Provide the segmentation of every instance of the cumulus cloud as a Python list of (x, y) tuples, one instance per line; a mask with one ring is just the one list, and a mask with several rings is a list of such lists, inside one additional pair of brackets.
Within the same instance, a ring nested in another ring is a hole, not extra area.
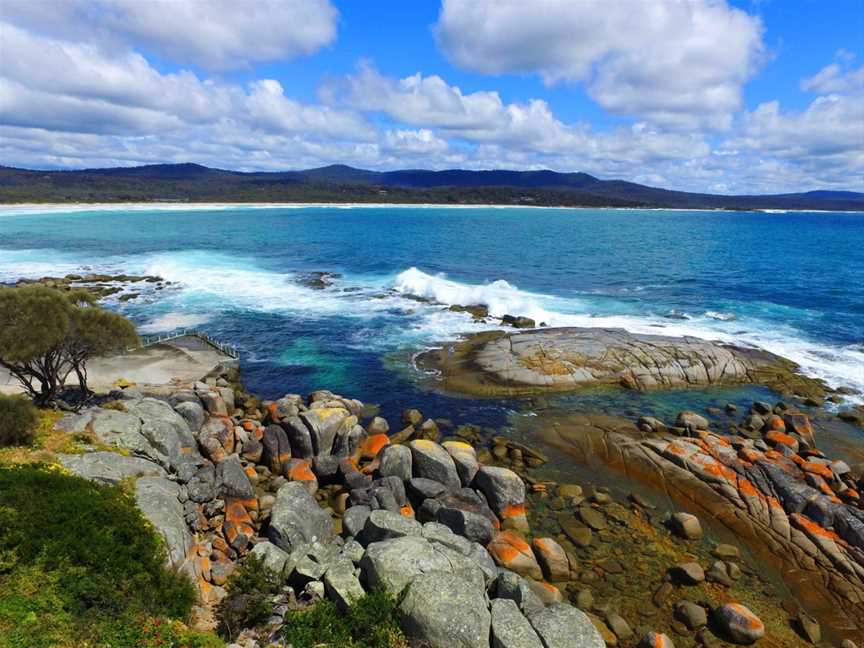
[(824, 94), (837, 93), (859, 93), (864, 92), (864, 65), (857, 68), (853, 67), (854, 56), (844, 50), (840, 50), (835, 57), (835, 61), (822, 69), (816, 74), (801, 81), (801, 88), (806, 91), (812, 91)]
[(37, 35), (11, 25), (0, 23), (3, 36), (3, 63), (0, 72), (0, 124), (71, 132), (142, 135), (226, 122), (275, 133), (303, 133), (308, 137), (339, 137), (352, 141), (368, 140), (373, 136), (362, 118), (352, 112), (336, 110), (325, 106), (309, 105), (287, 98), (280, 83), (274, 80), (256, 80), (246, 86), (200, 79), (194, 73), (184, 70), (168, 74), (157, 71), (140, 53), (129, 50), (110, 52), (90, 43), (72, 42)]
[(322, 94), (332, 103), (343, 103), (356, 109), (383, 112), (398, 123), (421, 127), (433, 127), (447, 136), (480, 145), (486, 144), (532, 154), (538, 164), (541, 156), (545, 156), (547, 163), (555, 163), (555, 156), (569, 156), (582, 155), (595, 158), (652, 160), (685, 157), (707, 153), (708, 148), (699, 135), (674, 132), (663, 132), (644, 123), (602, 134), (596, 133), (585, 123), (567, 124), (558, 119), (547, 102), (540, 99), (530, 99), (524, 102), (505, 103), (496, 91), (465, 92), (436, 75), (424, 76), (419, 73), (398, 80), (382, 75), (366, 61), (359, 66), (357, 74), (330, 83)]
[(203, 68), (220, 70), (246, 67), (255, 62), (282, 60), (312, 53), (333, 42), (336, 36), (338, 13), (329, 0), (256, 0), (252, 2), (239, 2), (235, 0), (196, 0), (192, 2), (178, 2), (174, 0), (65, 0), (58, 2), (23, 0), (4, 0), (0, 5), (0, 20), (51, 36), (82, 39), (114, 46), (133, 40), (142, 48), (182, 64), (193, 64)]
[[(371, 62), (360, 63), (355, 73), (324, 83), (317, 103), (298, 100), (286, 80), (251, 74), (242, 83), (204, 70), (226, 67), (228, 58), (246, 63), (300, 53), (288, 38), (281, 49), (268, 49), (266, 35), (257, 43), (228, 39), (209, 51), (192, 24), (184, 50), (170, 48), (174, 24), (161, 36), (140, 26), (147, 22), (127, 0), (70, 0), (62, 3), (8, 1), (0, 3), (0, 160), (5, 164), (34, 168), (72, 168), (191, 161), (215, 167), (242, 170), (278, 170), (344, 163), (367, 168), (500, 168), (578, 171), (681, 189), (739, 192), (791, 191), (819, 187), (858, 188), (862, 174), (864, 112), (859, 72), (845, 53), (801, 85), (817, 95), (805, 110), (791, 111), (774, 101), (735, 115), (730, 130), (720, 135), (704, 127), (727, 120), (739, 90), (727, 71), (747, 67), (741, 60), (725, 69), (710, 56), (702, 66), (698, 47), (687, 45), (675, 60), (682, 68), (667, 79), (668, 57), (647, 61), (636, 71), (633, 49), (593, 51), (588, 41), (577, 44), (588, 52), (580, 59), (550, 58), (547, 46), (503, 51), (502, 70), (536, 71), (550, 82), (584, 80), (592, 94), (639, 116), (600, 130), (580, 118), (564, 119), (542, 96), (505, 102), (491, 79), (459, 88), (442, 74), (417, 73), (400, 78), (381, 74)], [(751, 19), (721, 3), (681, 2), (697, 17), (713, 16), (753, 26)], [(208, 21), (224, 22), (232, 14), (215, 11), (199, 24), (203, 34), (213, 34)], [(536, 55), (541, 58), (522, 68), (507, 60)], [(491, 12), (516, 11), (507, 1), (493, 7), (477, 3)], [(128, 26), (118, 27), (111, 16), (131, 16)], [(700, 101), (717, 103), (698, 117)], [(720, 95), (690, 95), (716, 86)], [(661, 97), (675, 83), (682, 83), (673, 97)], [(326, 2), (309, 2), (306, 7), (330, 7)], [(261, 2), (261, 11), (269, 11), (276, 3)], [(641, 109), (627, 97), (640, 94)], [(550, 1), (541, 5), (548, 11), (560, 6)], [(709, 37), (705, 53), (717, 46)], [(282, 9), (302, 3), (277, 3)], [(562, 51), (573, 48), (560, 39)]]
[(794, 167), (802, 171), (802, 176), (810, 178), (809, 183), (817, 181), (824, 186), (845, 186), (855, 177), (859, 185), (864, 172), (864, 92), (853, 95), (830, 94), (818, 97), (803, 111), (783, 111), (778, 101), (766, 102), (744, 115), (739, 133), (724, 144), (724, 149), (733, 155), (739, 155), (743, 152), (757, 156), (764, 165), (769, 161), (787, 168)]
[(638, 115), (660, 124), (690, 128), (702, 126), (729, 128), (733, 113), (741, 107), (741, 86), (754, 72), (763, 56), (762, 27), (760, 20), (719, 0), (655, 0), (651, 2), (609, 2), (605, 0), (540, 0), (531, 3), (518, 0), (444, 0), (435, 31), (441, 49), (456, 65), (487, 74), (538, 73), (547, 84), (565, 81), (586, 83), (589, 95), (603, 107), (619, 114)]

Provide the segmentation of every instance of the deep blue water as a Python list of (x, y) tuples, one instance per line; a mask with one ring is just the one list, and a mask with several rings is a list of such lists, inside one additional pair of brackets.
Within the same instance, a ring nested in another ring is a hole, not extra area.
[[(749, 213), (543, 209), (376, 207), (236, 208), (24, 212), (0, 208), (0, 281), (85, 270), (157, 274), (173, 282), (169, 288), (124, 304), (112, 302), (150, 333), (193, 324), (241, 348), (246, 386), (268, 397), (325, 387), (375, 403), (392, 413), (407, 405), (420, 405), (428, 415), (501, 424), (509, 404), (455, 399), (434, 394), (419, 384), (409, 358), (418, 350), (477, 328), (467, 316), (409, 298), (411, 293), (446, 304), (486, 303), (495, 314), (528, 315), (551, 324), (619, 326), (638, 331), (689, 334), (761, 346), (792, 359), (833, 385), (864, 386), (864, 215), (836, 213)], [(298, 284), (300, 273), (324, 270), (342, 275), (323, 291)]]

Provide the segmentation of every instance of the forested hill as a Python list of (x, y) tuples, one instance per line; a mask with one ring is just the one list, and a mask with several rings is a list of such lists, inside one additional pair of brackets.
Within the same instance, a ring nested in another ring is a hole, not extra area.
[(123, 202), (127, 201), (252, 202), (386, 202), (460, 204), (516, 204), (539, 205), (729, 209), (775, 209), (864, 210), (864, 193), (845, 191), (824, 191), (771, 195), (715, 195), (667, 190), (619, 180), (602, 180), (584, 173), (561, 173), (550, 171), (532, 171), (406, 170), (379, 172), (338, 165), (299, 171), (246, 173), (210, 168), (195, 164), (160, 164), (146, 166), (64, 171), (39, 171), (0, 166), (0, 203), (33, 202)]

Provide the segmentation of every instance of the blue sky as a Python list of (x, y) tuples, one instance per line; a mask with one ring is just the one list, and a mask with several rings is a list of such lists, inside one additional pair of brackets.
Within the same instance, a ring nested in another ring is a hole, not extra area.
[(0, 4), (0, 163), (31, 168), (73, 168), (187, 161), (240, 170), (274, 170), (344, 163), (370, 168), (552, 168), (690, 190), (740, 193), (864, 187), (864, 0), (737, 0), (451, 0), (422, 2), (310, 0), (196, 0), (6, 0)]

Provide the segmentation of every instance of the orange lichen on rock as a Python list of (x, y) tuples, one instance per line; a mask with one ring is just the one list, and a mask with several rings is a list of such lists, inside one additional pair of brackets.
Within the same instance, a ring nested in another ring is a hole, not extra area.
[(287, 476), (290, 481), (309, 481), (316, 480), (316, 477), (311, 468), (311, 463), (307, 460), (298, 459), (292, 461)]
[(415, 518), (415, 512), (413, 508), (409, 502), (400, 508), (400, 515), (410, 518)]
[(765, 420), (764, 427), (765, 430), (772, 431), (785, 432), (786, 428), (785, 423), (781, 417), (777, 415), (771, 415)]
[(802, 514), (798, 513), (792, 513), (789, 517), (794, 526), (806, 532), (808, 535), (833, 541), (837, 543), (845, 544), (845, 542), (834, 532), (821, 526)]
[(244, 505), (243, 500), (233, 499), (225, 499), (225, 515), (223, 529), (226, 539), (231, 546), (238, 552), (243, 551), (254, 536), (254, 530), (252, 525), (252, 521)]
[(738, 455), (740, 459), (749, 463), (754, 463), (759, 460), (763, 458), (764, 454), (754, 449), (745, 447), (738, 450)]
[(512, 531), (502, 531), (496, 535), (486, 548), (497, 564), (521, 575), (537, 580), (542, 579), (542, 572), (528, 543), (518, 534)]
[(773, 430), (768, 432), (765, 436), (766, 441), (775, 445), (782, 445), (793, 448), (797, 448), (799, 444), (795, 438), (781, 431)]
[(390, 443), (389, 437), (384, 433), (380, 433), (371, 435), (366, 439), (361, 448), (361, 456), (367, 459), (371, 459), (376, 457), (382, 448)]
[(813, 461), (806, 461), (800, 466), (804, 471), (818, 475), (826, 479), (833, 479), (833, 471), (829, 465)]
[(502, 519), (505, 519), (520, 516), (526, 516), (526, 508), (524, 503), (520, 503), (518, 504), (510, 504), (505, 507), (499, 514)]

